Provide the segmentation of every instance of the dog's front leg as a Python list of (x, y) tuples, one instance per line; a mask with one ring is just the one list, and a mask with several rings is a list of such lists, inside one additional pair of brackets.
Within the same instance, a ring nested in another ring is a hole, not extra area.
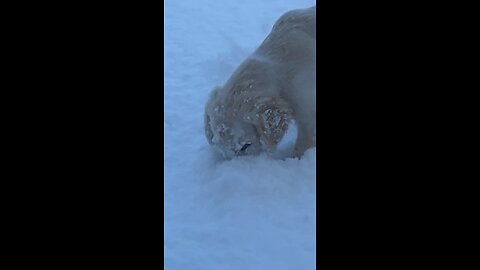
[(299, 124), (297, 138), (294, 149), (292, 153), (293, 157), (299, 158), (303, 155), (305, 151), (312, 147), (316, 146), (316, 130), (314, 126), (313, 125), (309, 125), (306, 123), (299, 122)]

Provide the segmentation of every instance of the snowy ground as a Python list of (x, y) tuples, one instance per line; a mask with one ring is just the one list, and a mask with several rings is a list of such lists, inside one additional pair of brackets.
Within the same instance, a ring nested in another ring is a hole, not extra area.
[(164, 243), (165, 269), (177, 270), (282, 269), (302, 270), (315, 269), (316, 231), (315, 203), (316, 199), (315, 166), (315, 149), (310, 149), (302, 159), (275, 160), (264, 156), (240, 158), (228, 161), (219, 160), (206, 141), (203, 126), (203, 110), (209, 93), (215, 85), (222, 85), (240, 62), (262, 42), (279, 16), (291, 9), (306, 8), (315, 5), (315, 1), (301, 0), (244, 0), (240, 1), (188, 0), (165, 0), (165, 92), (164, 96), (165, 114), (164, 124), (165, 144)]

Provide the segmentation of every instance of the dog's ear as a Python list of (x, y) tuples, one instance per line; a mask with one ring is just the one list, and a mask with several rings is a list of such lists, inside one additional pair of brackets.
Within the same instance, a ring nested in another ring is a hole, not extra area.
[(213, 115), (210, 115), (215, 113), (215, 104), (218, 103), (218, 97), (221, 87), (215, 87), (212, 92), (211, 92), (205, 108), (204, 116), (204, 120), (205, 134), (208, 141), (210, 145), (213, 145), (213, 139), (214, 135), (212, 129), (212, 119)]
[(207, 140), (210, 145), (213, 145), (213, 136), (212, 128), (210, 122), (210, 117), (207, 111), (205, 109), (204, 121), (205, 129), (205, 133)]
[(273, 150), (287, 131), (289, 121), (293, 118), (292, 114), (292, 110), (284, 100), (278, 97), (275, 97), (264, 100), (259, 100), (257, 104), (255, 104), (258, 113), (257, 130), (260, 136), (261, 141), (264, 143), (268, 150)]

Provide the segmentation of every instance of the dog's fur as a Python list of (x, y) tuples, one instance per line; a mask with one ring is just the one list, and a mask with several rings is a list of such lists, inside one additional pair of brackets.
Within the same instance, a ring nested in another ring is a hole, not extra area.
[(229, 158), (237, 155), (256, 154), (264, 151), (273, 152), (288, 128), (288, 123), (292, 120), (296, 121), (298, 128), (298, 133), (293, 155), (297, 157), (301, 156), (307, 149), (316, 145), (316, 6), (306, 9), (293, 10), (283, 14), (274, 25), (271, 32), (256, 51), (238, 67), (223, 87), (216, 87), (211, 94), (205, 110), (205, 130), (207, 139), (210, 144), (219, 148), (225, 157)]

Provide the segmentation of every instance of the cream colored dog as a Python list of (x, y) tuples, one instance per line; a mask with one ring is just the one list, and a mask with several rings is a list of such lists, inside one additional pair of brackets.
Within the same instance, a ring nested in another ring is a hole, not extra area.
[(216, 87), (211, 94), (205, 110), (205, 132), (209, 143), (219, 149), (227, 159), (237, 155), (257, 154), (263, 151), (273, 152), (279, 142), (287, 131), (289, 122), (294, 119), (298, 127), (298, 131), (293, 156), (300, 157), (307, 149), (316, 145), (316, 6), (306, 9), (292, 10), (281, 16), (273, 27), (271, 32), (255, 52), (238, 67), (223, 87)]

